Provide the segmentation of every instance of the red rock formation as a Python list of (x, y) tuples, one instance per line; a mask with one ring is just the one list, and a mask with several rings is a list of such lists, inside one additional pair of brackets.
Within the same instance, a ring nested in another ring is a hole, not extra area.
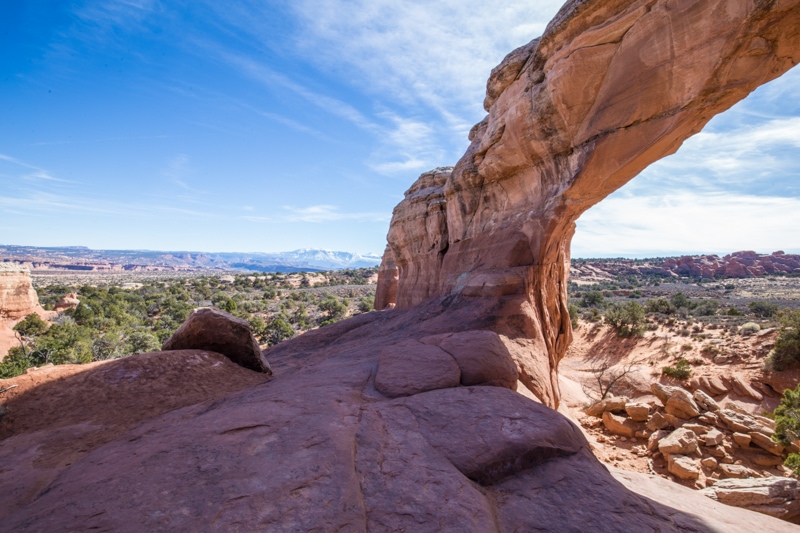
[(71, 292), (64, 296), (55, 304), (54, 309), (56, 311), (65, 311), (65, 310), (77, 308), (80, 303), (77, 293)]
[(41, 311), (36, 293), (32, 286), (30, 273), (27, 268), (7, 263), (0, 263), (0, 319), (18, 319), (37, 311)]
[[(0, 443), (0, 460), (14, 471), (2, 478), (6, 505), (0, 505), (0, 524), (8, 531), (94, 530), (265, 531), (572, 531), (787, 531), (786, 522), (723, 505), (662, 480), (622, 474), (619, 483), (592, 455), (582, 433), (563, 416), (507, 388), (515, 374), (507, 362), (514, 359), (520, 379), (551, 406), (558, 401), (553, 374), (570, 335), (565, 288), (570, 237), (576, 216), (651, 162), (678, 147), (680, 141), (756, 85), (786, 69), (800, 50), (797, 33), (800, 0), (764, 3), (588, 0), (567, 3), (539, 42), (512, 55), (493, 75), (487, 100), (491, 115), (473, 131), (473, 145), (448, 178), (444, 169), (425, 175), (397, 210), (389, 242), (397, 268), (397, 310), (360, 315), (284, 342), (267, 352), (275, 374), (270, 381), (221, 396), (198, 390), (197, 401), (154, 417), (108, 439), (71, 439), (123, 418), (141, 398), (157, 403), (145, 393), (159, 373), (146, 374), (136, 365), (118, 364), (93, 385), (104, 408), (85, 416), (68, 401), (59, 401), (52, 425), (16, 434)], [(17, 397), (9, 412), (21, 412), (38, 399), (31, 393)], [(59, 381), (51, 388), (93, 398), (91, 391)], [(129, 401), (107, 393), (110, 384), (125, 383)], [(416, 391), (406, 380), (411, 371), (424, 386)], [(131, 358), (169, 359), (170, 353)], [(430, 365), (419, 353), (437, 354)], [(381, 291), (393, 292), (390, 278)], [(187, 383), (178, 372), (177, 389)]]
[[(571, 339), (566, 292), (570, 243), (578, 216), (657, 160), (676, 151), (685, 139), (698, 132), (715, 115), (727, 109), (758, 86), (780, 75), (800, 61), (800, 11), (797, 0), (771, 2), (711, 0), (706, 2), (623, 0), (571, 0), (563, 7), (541, 38), (511, 53), (490, 75), (485, 103), (489, 115), (470, 131), (471, 145), (448, 177), (444, 171), (423, 174), (395, 211), (387, 239), (398, 270), (396, 305), (408, 309), (430, 297), (494, 298), (502, 312), (494, 328), (512, 338), (527, 339), (524, 358), (538, 368), (549, 367), (549, 377), (525, 383), (547, 404), (556, 406), (559, 394), (555, 377), (558, 363)], [(385, 281), (375, 301), (390, 304), (394, 284)], [(738, 273), (755, 271), (745, 265)]]

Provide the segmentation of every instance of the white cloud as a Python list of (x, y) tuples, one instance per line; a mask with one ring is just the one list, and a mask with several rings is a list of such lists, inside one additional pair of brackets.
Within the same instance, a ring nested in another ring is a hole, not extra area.
[(612, 196), (590, 209), (580, 218), (572, 247), (573, 257), (593, 257), (613, 255), (648, 256), (671, 255), (679, 253), (725, 253), (745, 249), (755, 249), (762, 252), (771, 252), (777, 250), (800, 252), (800, 240), (796, 230), (800, 225), (800, 198), (765, 197), (732, 193), (701, 194), (680, 191), (672, 194), (653, 196), (625, 197)]

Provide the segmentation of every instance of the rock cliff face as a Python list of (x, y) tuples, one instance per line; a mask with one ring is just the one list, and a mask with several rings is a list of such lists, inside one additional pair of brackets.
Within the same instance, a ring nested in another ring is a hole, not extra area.
[(388, 237), (390, 250), (384, 261), (397, 264), (397, 283), (382, 280), (376, 302), (409, 308), (431, 297), (488, 298), (496, 300), (501, 316), (492, 328), (513, 338), (528, 339), (526, 359), (550, 368), (549, 378), (527, 384), (546, 404), (557, 405), (559, 395), (554, 372), (571, 339), (566, 292), (570, 243), (578, 216), (657, 160), (676, 151), (685, 139), (698, 132), (715, 115), (729, 108), (758, 86), (780, 75), (800, 61), (800, 11), (796, 0), (773, 1), (571, 0), (564, 6), (542, 36), (508, 55), (489, 77), (484, 105), (489, 115), (471, 129), (469, 149), (451, 172), (441, 169), (422, 175), (395, 210)]
[(27, 268), (5, 263), (0, 263), (0, 319), (19, 319), (40, 309), (36, 292), (32, 287), (30, 273)]

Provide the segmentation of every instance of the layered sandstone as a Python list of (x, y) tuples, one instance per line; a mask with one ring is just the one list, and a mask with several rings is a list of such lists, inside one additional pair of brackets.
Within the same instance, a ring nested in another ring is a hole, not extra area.
[(15, 320), (40, 310), (37, 294), (32, 286), (30, 272), (27, 268), (7, 263), (0, 263), (0, 320), (7, 319)]
[(422, 175), (395, 210), (388, 237), (390, 252), (385, 260), (397, 264), (397, 283), (382, 282), (375, 302), (409, 308), (431, 297), (489, 298), (497, 301), (498, 319), (494, 329), (526, 344), (524, 357), (534, 368), (549, 368), (549, 375), (527, 383), (546, 404), (558, 405), (557, 366), (571, 339), (566, 293), (570, 243), (578, 217), (655, 161), (674, 152), (712, 118), (800, 61), (800, 11), (797, 0), (770, 2), (713, 0), (701, 3), (678, 0), (570, 0), (538, 39), (510, 54), (490, 75), (484, 105), (489, 114), (470, 131), (471, 146), (449, 174), (442, 169)]

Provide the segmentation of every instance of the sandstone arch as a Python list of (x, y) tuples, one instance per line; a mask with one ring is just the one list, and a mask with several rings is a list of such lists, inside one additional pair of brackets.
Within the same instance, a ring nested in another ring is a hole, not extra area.
[(550, 377), (525, 382), (541, 400), (552, 406), (558, 405), (557, 367), (571, 339), (566, 290), (570, 243), (578, 217), (655, 161), (676, 151), (684, 140), (698, 132), (715, 115), (731, 107), (757, 87), (777, 77), (800, 62), (800, 3), (796, 0), (748, 1), (630, 0), (571, 0), (563, 7), (540, 38), (510, 53), (490, 75), (484, 107), (489, 114), (470, 131), (470, 147), (453, 169), (439, 169), (421, 176), (394, 211), (375, 304), (408, 308), (434, 297), (497, 298), (503, 310), (493, 328), (512, 337), (527, 339), (527, 355), (534, 367), (549, 369)]

